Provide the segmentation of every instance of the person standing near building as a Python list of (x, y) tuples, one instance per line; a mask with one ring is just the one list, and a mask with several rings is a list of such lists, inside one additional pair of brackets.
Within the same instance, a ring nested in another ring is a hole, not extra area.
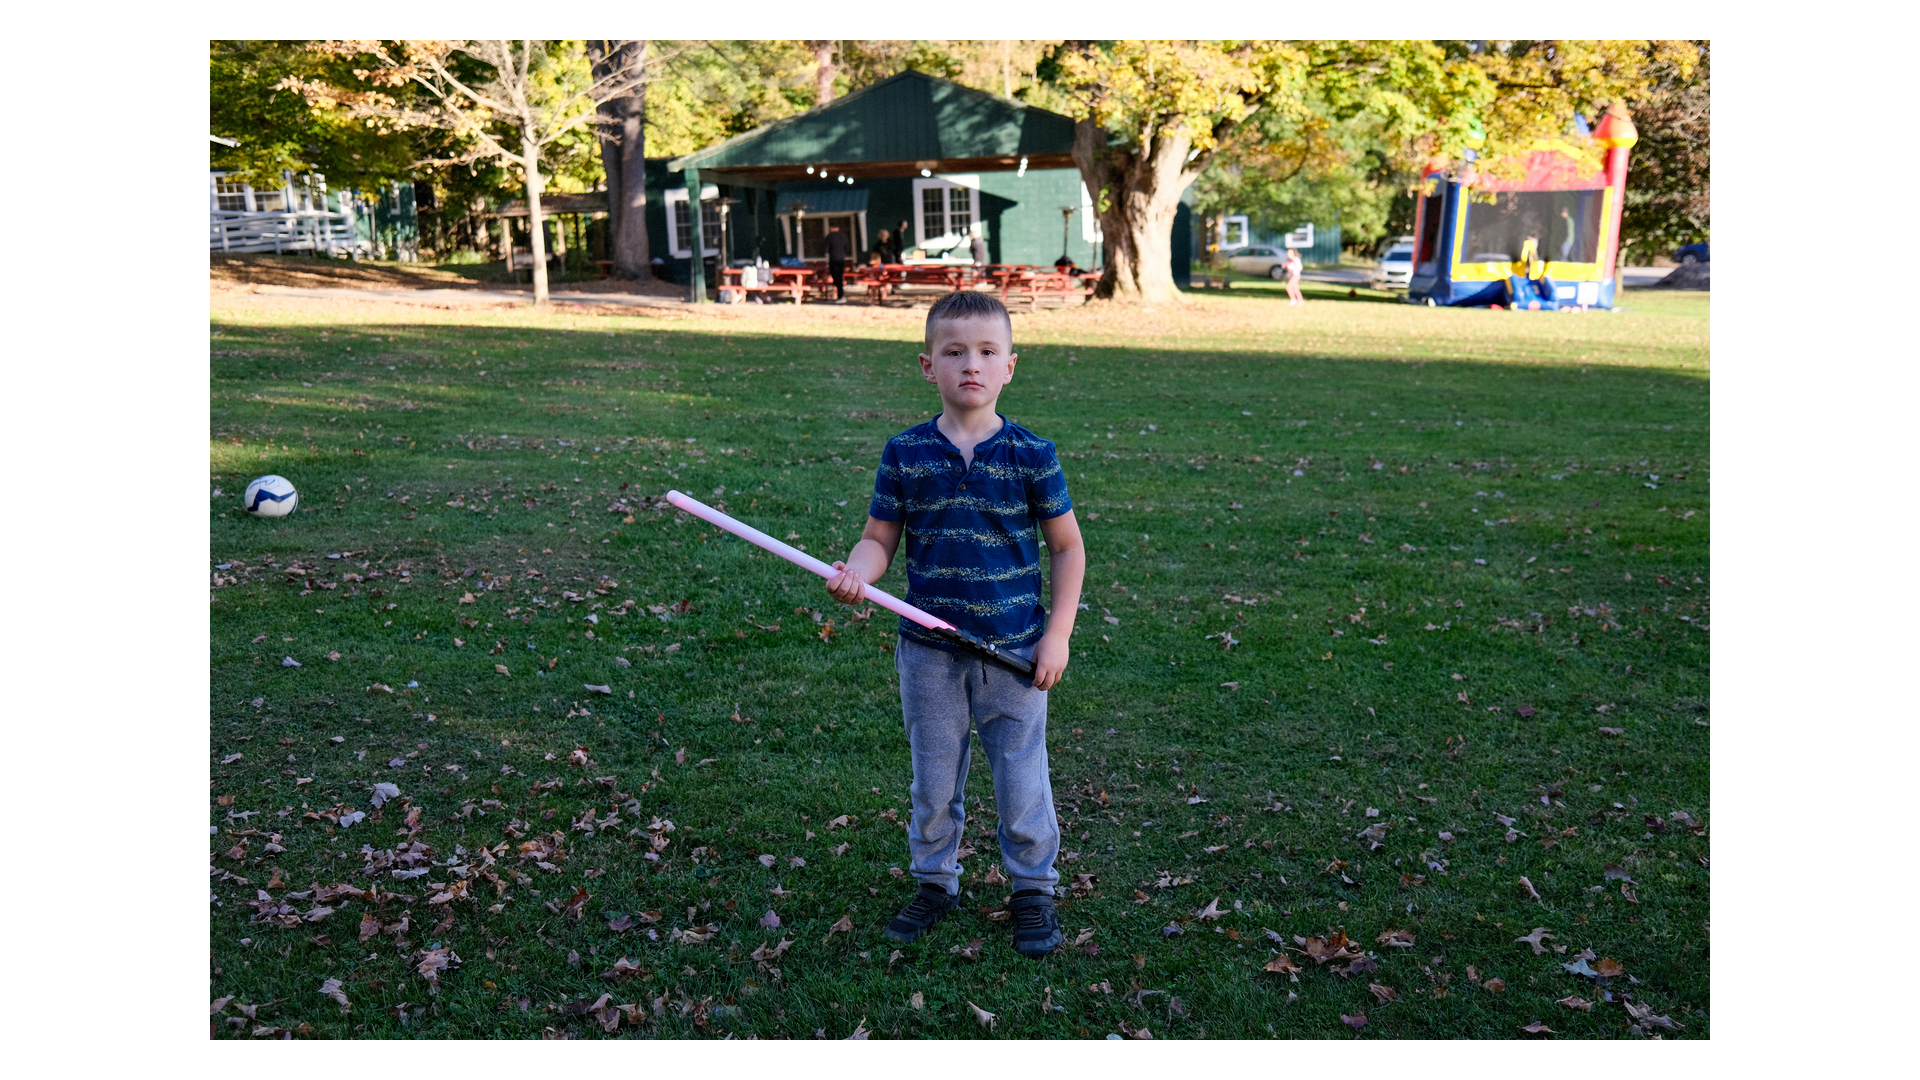
[(837, 301), (844, 300), (844, 289), (846, 269), (851, 253), (851, 244), (848, 235), (835, 223), (830, 228), (825, 240), (829, 271), (835, 290)]
[(982, 269), (988, 265), (988, 245), (982, 236), (979, 224), (974, 224), (971, 228), (971, 237), (969, 246), (973, 264), (976, 269)]
[(1303, 267), (1303, 263), (1298, 250), (1289, 246), (1283, 266), (1286, 272), (1286, 288), (1290, 306), (1298, 306), (1304, 303), (1299, 283)]
[(899, 242), (891, 238), (889, 232), (883, 229), (879, 231), (874, 250), (882, 264), (899, 264), (901, 257)]

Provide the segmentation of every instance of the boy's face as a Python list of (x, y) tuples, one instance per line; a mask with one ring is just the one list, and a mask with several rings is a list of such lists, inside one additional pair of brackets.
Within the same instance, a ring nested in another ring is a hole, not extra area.
[(944, 319), (936, 323), (929, 351), (919, 356), (924, 377), (938, 387), (944, 405), (961, 411), (993, 407), (1003, 387), (1011, 381), (1018, 356), (1012, 352), (1009, 327), (1002, 319), (989, 315)]

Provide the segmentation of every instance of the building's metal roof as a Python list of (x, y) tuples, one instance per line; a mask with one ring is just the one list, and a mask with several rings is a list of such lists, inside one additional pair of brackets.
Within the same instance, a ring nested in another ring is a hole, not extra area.
[(784, 191), (779, 194), (776, 206), (776, 215), (791, 214), (798, 208), (809, 214), (852, 213), (863, 212), (868, 209), (868, 188), (837, 186), (830, 188)]
[(714, 169), (777, 180), (805, 179), (807, 165), (853, 176), (898, 175), (921, 169), (940, 172), (974, 169), (1017, 168), (1024, 157), (1031, 168), (1070, 167), (1075, 124), (1071, 118), (909, 70), (801, 114), (762, 127), (668, 162), (669, 171)]

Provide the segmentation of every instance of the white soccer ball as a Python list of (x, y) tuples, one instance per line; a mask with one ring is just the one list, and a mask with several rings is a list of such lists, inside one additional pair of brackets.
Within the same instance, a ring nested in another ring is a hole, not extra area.
[(278, 475), (266, 475), (253, 480), (246, 488), (244, 503), (244, 508), (249, 515), (268, 517), (285, 516), (294, 512), (298, 502), (297, 491), (290, 481)]

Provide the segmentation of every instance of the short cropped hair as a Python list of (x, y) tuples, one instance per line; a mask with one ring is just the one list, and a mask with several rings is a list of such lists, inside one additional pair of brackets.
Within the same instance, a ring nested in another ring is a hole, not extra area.
[(1000, 300), (986, 293), (962, 290), (950, 293), (933, 304), (927, 317), (925, 330), (926, 346), (931, 350), (936, 324), (941, 321), (982, 316), (998, 317), (1006, 326), (1010, 345), (1012, 336), (1010, 317), (1006, 308)]

